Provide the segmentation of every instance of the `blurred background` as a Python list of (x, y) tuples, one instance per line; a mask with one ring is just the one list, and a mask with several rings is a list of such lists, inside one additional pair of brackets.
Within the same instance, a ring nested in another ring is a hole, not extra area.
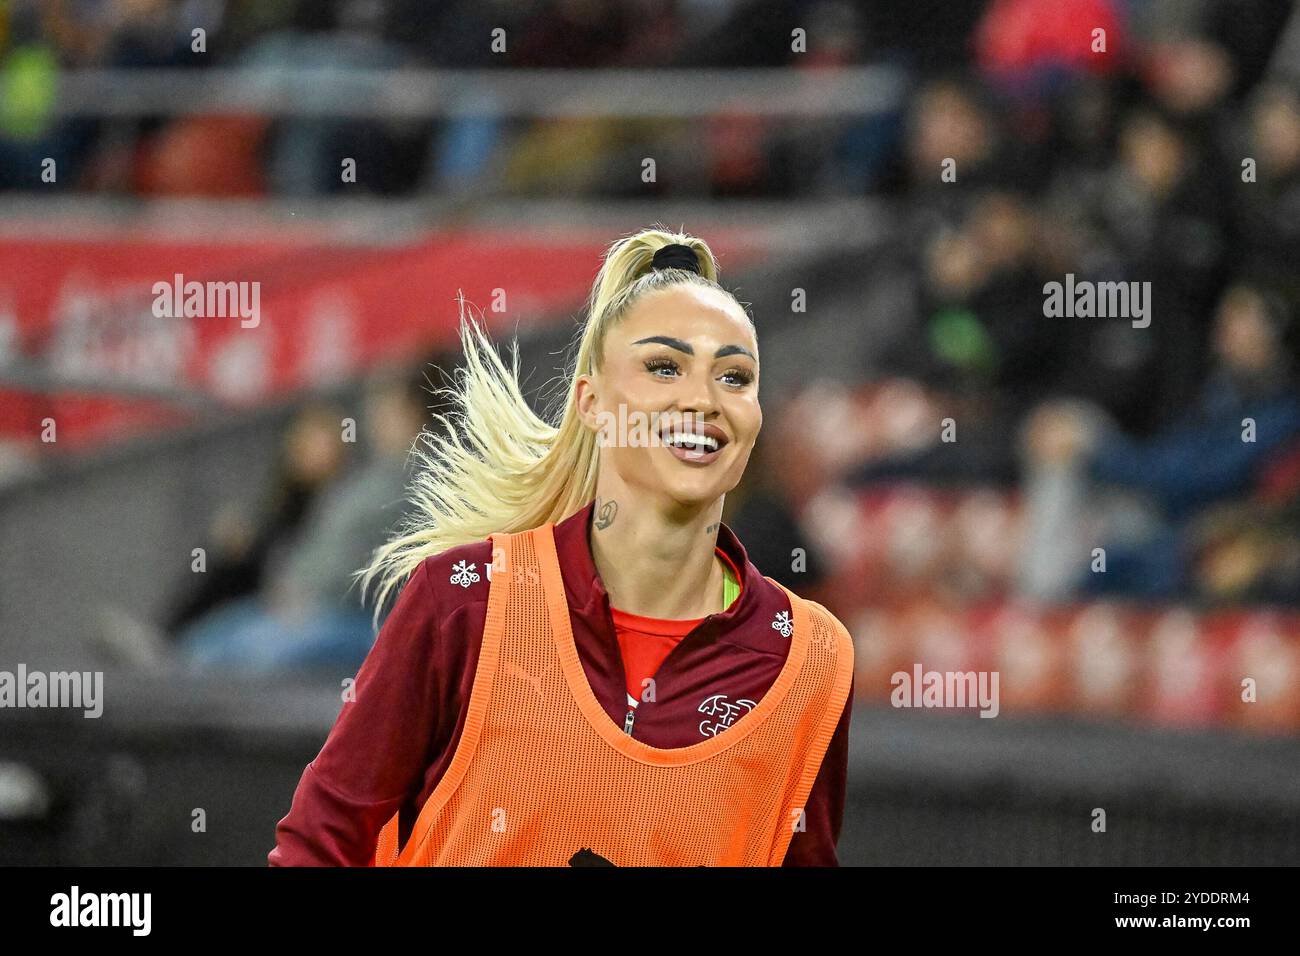
[[(400, 518), (408, 452), (456, 361), (457, 293), (481, 310), (498, 343), (518, 339), (527, 394), (546, 410), (604, 247), (656, 221), (706, 238), (759, 327), (766, 426), (744, 483), (728, 496), (726, 517), (762, 571), (832, 608), (854, 634), (858, 672), (842, 864), (1300, 864), (1300, 76), (1300, 13), (1284, 0), (551, 0), (318, 0), (11, 0), (0, 5), (0, 669), (103, 671), (104, 716), (63, 709), (0, 710), (0, 863), (263, 865), (300, 774), (319, 749), (374, 632), (350, 575)], [(890, 707), (891, 674), (925, 670), (998, 670), (1000, 715)], [(1044, 285), (1067, 278), (1152, 283), (1151, 320), (1044, 317)], [(261, 319), (158, 317), (153, 285), (184, 280), (259, 283)]]

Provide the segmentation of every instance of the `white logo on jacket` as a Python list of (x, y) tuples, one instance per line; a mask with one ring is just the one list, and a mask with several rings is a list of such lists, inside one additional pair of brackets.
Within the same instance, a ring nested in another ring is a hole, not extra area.
[(458, 584), (467, 589), (471, 584), (479, 582), (480, 576), (475, 572), (476, 564), (462, 560), (453, 566), (453, 572), (449, 579), (451, 584)]
[(782, 611), (777, 614), (772, 624), (772, 628), (780, 632), (783, 637), (789, 638), (793, 630), (793, 625), (788, 611)]
[(714, 720), (706, 719), (699, 724), (700, 733), (706, 737), (714, 736), (731, 725), (741, 716), (755, 706), (755, 700), (741, 699), (731, 703), (724, 694), (716, 694), (704, 700), (697, 709)]

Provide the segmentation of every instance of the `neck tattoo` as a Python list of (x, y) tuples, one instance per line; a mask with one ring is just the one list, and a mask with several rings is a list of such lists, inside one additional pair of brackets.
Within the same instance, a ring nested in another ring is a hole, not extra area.
[(616, 501), (612, 500), (603, 501), (598, 497), (596, 501), (595, 515), (593, 519), (593, 525), (598, 530), (604, 530), (612, 524), (615, 518), (618, 506)]

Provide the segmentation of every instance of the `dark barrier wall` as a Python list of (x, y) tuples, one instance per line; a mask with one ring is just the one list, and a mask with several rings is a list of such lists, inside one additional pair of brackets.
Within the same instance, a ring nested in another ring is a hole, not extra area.
[[(842, 865), (1012, 864), (1067, 865), (1295, 865), (1300, 862), (1300, 796), (1286, 771), (1300, 764), (1300, 742), (1062, 722), (907, 714), (863, 706), (854, 716), (847, 806), (839, 851)], [(67, 712), (27, 711), (8, 719), (0, 754), (7, 817), (0, 821), (0, 864), (92, 864), (263, 865), (302, 770), (318, 751), (342, 702), (337, 684), (157, 680), (110, 672), (105, 679), (105, 712), (98, 720)], [(1093, 810), (1106, 809), (1106, 833), (1092, 832)]]

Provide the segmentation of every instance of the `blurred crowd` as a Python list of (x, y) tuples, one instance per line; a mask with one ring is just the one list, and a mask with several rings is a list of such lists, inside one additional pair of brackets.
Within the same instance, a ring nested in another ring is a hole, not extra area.
[[(1300, 322), (1300, 51), (1291, 7), (1264, 3), (992, 3), (973, 36), (970, 71), (924, 79), (907, 105), (900, 141), (878, 191), (899, 199), (897, 241), (865, 270), (861, 389), (844, 399), (840, 428), (818, 426), (828, 404), (824, 393), (791, 411), (790, 440), (814, 436), (799, 453), (824, 463), (819, 475), (857, 487), (904, 481), (1002, 486), (1016, 492), (1021, 537), (1009, 589), (1020, 596), (1060, 601), (1091, 594), (1209, 604), (1240, 602), (1300, 605)], [(1151, 283), (1151, 324), (1115, 317), (1046, 315), (1046, 285), (1077, 281)], [(1109, 57), (1081, 53), (1077, 41), (1086, 24), (1105, 24)], [(1154, 13), (1170, 13), (1137, 33), (1135, 12)], [(1033, 23), (1015, 16), (1032, 8), (1046, 13)]]
[(407, 486), (413, 475), (410, 452), (435, 405), (430, 392), (437, 373), (423, 362), (416, 367), (386, 366), (373, 372), (362, 389), (359, 416), (343, 403), (316, 399), (301, 405), (281, 436), (273, 477), (259, 502), (246, 503), (232, 499), (215, 506), (204, 539), (211, 542), (203, 574), (187, 575), (191, 582), (177, 592), (161, 620), (150, 622), (112, 619), (104, 629), (101, 642), (116, 657), (145, 668), (202, 671), (215, 668), (256, 673), (282, 673), (357, 668), (375, 639), (373, 593), (363, 602), (358, 572), (408, 513)]
[[(695, 142), (688, 123), (648, 123), (634, 119), (557, 121), (478, 116), (416, 120), (219, 116), (122, 118), (60, 117), (54, 112), (60, 74), (69, 70), (158, 68), (334, 71), (456, 68), (465, 69), (831, 65), (855, 62), (861, 53), (854, 10), (837, 4), (752, 3), (735, 0), (462, 0), (432, 4), (418, 0), (22, 0), (0, 7), (0, 67), (6, 76), (6, 105), (0, 126), (0, 188), (42, 188), (40, 159), (51, 157), (69, 172), (56, 187), (116, 195), (309, 196), (342, 192), (397, 195), (477, 189), (592, 195), (632, 194), (640, 180), (618, 172), (619, 157), (640, 156), (650, 144)], [(774, 129), (737, 115), (710, 123), (711, 188), (720, 193), (781, 189), (803, 173), (799, 156), (780, 157)], [(790, 52), (788, 20), (830, 36), (804, 62)], [(354, 158), (361, 173), (353, 185), (339, 176), (339, 156)], [(663, 181), (660, 191), (696, 185), (695, 174)], [(493, 30), (505, 30), (505, 50), (493, 50)], [(194, 29), (203, 29), (202, 49), (195, 51)]]
[[(1014, 110), (997, 109), (1042, 166), (1069, 150), (1077, 162), (1097, 161), (1112, 144), (1102, 123), (1112, 89), (1106, 82), (1071, 91), (1074, 80), (1147, 76), (1159, 97), (1193, 123), (1206, 143), (1219, 139), (1214, 115), (1255, 85), (1270, 62), (1300, 58), (1288, 0), (918, 0), (906, 4), (813, 0), (407, 0), (16, 0), (0, 7), (0, 189), (68, 189), (118, 195), (307, 196), (341, 192), (389, 195), (477, 191), (574, 196), (797, 196), (853, 194), (896, 187), (909, 175), (901, 145), (908, 103), (864, 117), (761, 117), (728, 107), (709, 117), (678, 120), (627, 117), (534, 119), (485, 115), (420, 119), (233, 116), (61, 117), (55, 109), (62, 74), (86, 69), (239, 69), (271, 76), (283, 67), (342, 73), (359, 69), (690, 68), (786, 67), (806, 71), (869, 65), (894, 71), (913, 87), (913, 102), (944, 104), (923, 87), (935, 73), (968, 67), (979, 75), (961, 78), (960, 89), (976, 90), (981, 80), (1017, 102)], [(629, 173), (646, 154), (661, 157), (659, 181), (650, 185)], [(339, 156), (357, 159), (358, 180), (347, 184), (339, 174)], [(64, 171), (54, 184), (41, 182), (41, 160), (49, 157)], [(1091, 31), (1107, 30), (1105, 53), (1091, 52)], [(791, 34), (799, 28), (807, 35), (806, 49), (797, 49)], [(504, 29), (505, 49), (491, 45), (495, 29)]]

